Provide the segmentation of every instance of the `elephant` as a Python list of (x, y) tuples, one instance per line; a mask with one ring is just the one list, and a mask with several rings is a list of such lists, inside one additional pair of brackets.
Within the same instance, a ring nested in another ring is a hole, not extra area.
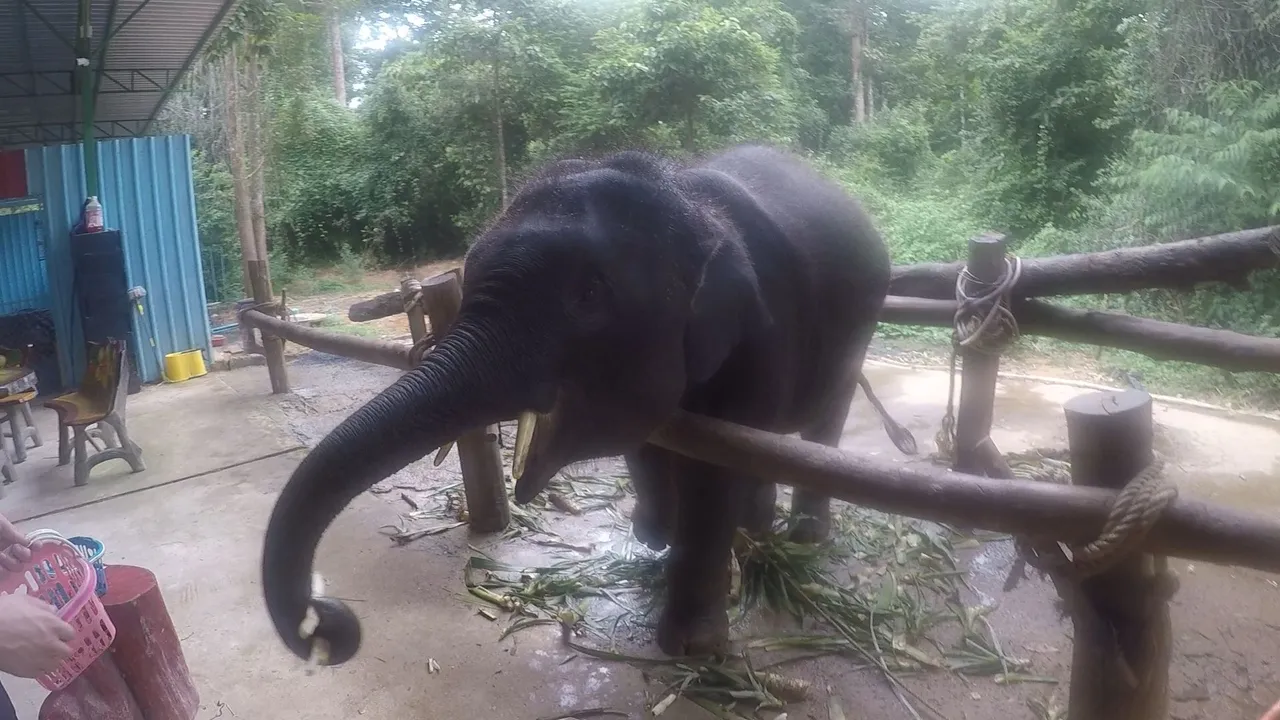
[[(372, 485), (471, 429), (519, 416), (513, 496), (521, 505), (535, 498), (562, 467), (585, 460), (622, 455), (631, 473), (637, 497), (632, 532), (652, 548), (668, 547), (666, 597), (657, 628), (657, 644), (669, 656), (714, 654), (726, 648), (730, 553), (737, 529), (765, 529), (774, 521), (774, 483), (675, 454), (645, 441), (677, 409), (833, 446), (838, 443), (857, 385), (868, 387), (861, 369), (890, 285), (890, 258), (885, 242), (856, 199), (789, 151), (763, 145), (740, 145), (689, 163), (635, 150), (551, 163), (529, 178), (508, 205), (474, 241), (463, 262), (463, 299), (455, 322), (415, 367), (346, 418), (303, 458), (278, 496), (265, 533), (261, 570), (266, 607), (276, 630), (294, 654), (324, 664), (341, 664), (359, 652), (360, 624), (345, 603), (312, 591), (312, 565), (320, 536), (346, 506)], [(797, 489), (792, 502), (792, 538), (811, 542), (825, 537), (830, 523), (830, 499)], [(887, 427), (896, 427), (871, 396)]]

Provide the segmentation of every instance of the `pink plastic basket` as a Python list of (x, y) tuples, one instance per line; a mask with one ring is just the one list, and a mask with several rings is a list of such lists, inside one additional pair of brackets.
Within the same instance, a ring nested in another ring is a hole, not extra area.
[(0, 571), (0, 595), (19, 593), (34, 595), (56, 608), (58, 615), (75, 629), (76, 637), (72, 642), (73, 652), (57, 669), (36, 679), (48, 691), (58, 690), (68, 685), (108, 649), (115, 637), (115, 629), (95, 591), (96, 571), (76, 547), (55, 532), (40, 530), (27, 535), (32, 544), (32, 559), (18, 572)]

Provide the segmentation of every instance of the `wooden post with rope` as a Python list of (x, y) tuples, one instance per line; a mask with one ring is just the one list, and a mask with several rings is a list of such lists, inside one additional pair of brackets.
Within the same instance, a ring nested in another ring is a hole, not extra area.
[(427, 334), (427, 324), (422, 299), (422, 287), (420, 281), (411, 277), (407, 277), (401, 280), (400, 297), (404, 311), (407, 316), (412, 340), (415, 344), (421, 341)]
[(1006, 327), (1007, 290), (1017, 278), (1011, 276), (1014, 267), (1007, 263), (1005, 236), (998, 234), (986, 234), (970, 239), (967, 269), (961, 272), (957, 285), (956, 341), (959, 345), (958, 354), (963, 361), (959, 405), (954, 419), (953, 470), (972, 474), (983, 474), (985, 463), (978, 447), (988, 436), (992, 427), (996, 386), (1004, 338), (998, 336), (1007, 332), (1017, 332)]
[(1162, 482), (1153, 451), (1152, 399), (1145, 391), (1131, 390), (1119, 392), (1095, 392), (1075, 397), (1065, 405), (1071, 456), (1072, 484), (1121, 489), (1099, 540), (1074, 550), (1070, 570), (1079, 592), (1062, 593), (1075, 626), (1068, 720), (1165, 720), (1168, 716), (1168, 677), (1172, 646), (1172, 631), (1168, 603), (1178, 584), (1168, 571), (1166, 558), (1130, 551), (1177, 495), (1175, 488)]
[[(505, 474), (498, 442), (498, 425), (492, 425), (464, 433), (456, 442), (461, 466), (469, 520), (472, 529), (481, 532), (495, 532), (505, 530), (510, 522), (510, 509), (506, 492)], [(421, 282), (422, 303), (430, 320), (433, 335), (437, 338), (443, 337), (456, 319), (462, 300), (461, 286), (456, 272), (446, 272)], [(437, 464), (444, 459), (438, 456)]]

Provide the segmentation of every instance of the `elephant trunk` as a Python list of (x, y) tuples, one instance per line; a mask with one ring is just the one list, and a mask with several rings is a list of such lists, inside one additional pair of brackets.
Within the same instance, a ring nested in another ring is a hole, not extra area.
[(325, 530), (351, 501), (378, 482), (470, 429), (513, 416), (521, 409), (514, 382), (520, 375), (515, 352), (503, 350), (496, 332), (459, 322), (424, 359), (420, 366), (410, 371), (344, 420), (303, 459), (278, 497), (265, 534), (262, 576), (266, 604), (274, 626), (290, 650), (303, 659), (313, 658), (322, 664), (340, 664), (356, 654), (360, 641), (359, 623), (348, 607), (333, 598), (312, 598), (312, 570), (315, 551)]

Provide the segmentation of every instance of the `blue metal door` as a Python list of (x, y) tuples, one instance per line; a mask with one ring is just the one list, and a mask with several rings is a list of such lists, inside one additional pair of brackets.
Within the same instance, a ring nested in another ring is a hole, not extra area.
[(49, 288), (39, 224), (40, 212), (21, 212), (12, 214), (0, 214), (0, 315), (8, 315), (24, 310), (47, 310), (50, 306)]

